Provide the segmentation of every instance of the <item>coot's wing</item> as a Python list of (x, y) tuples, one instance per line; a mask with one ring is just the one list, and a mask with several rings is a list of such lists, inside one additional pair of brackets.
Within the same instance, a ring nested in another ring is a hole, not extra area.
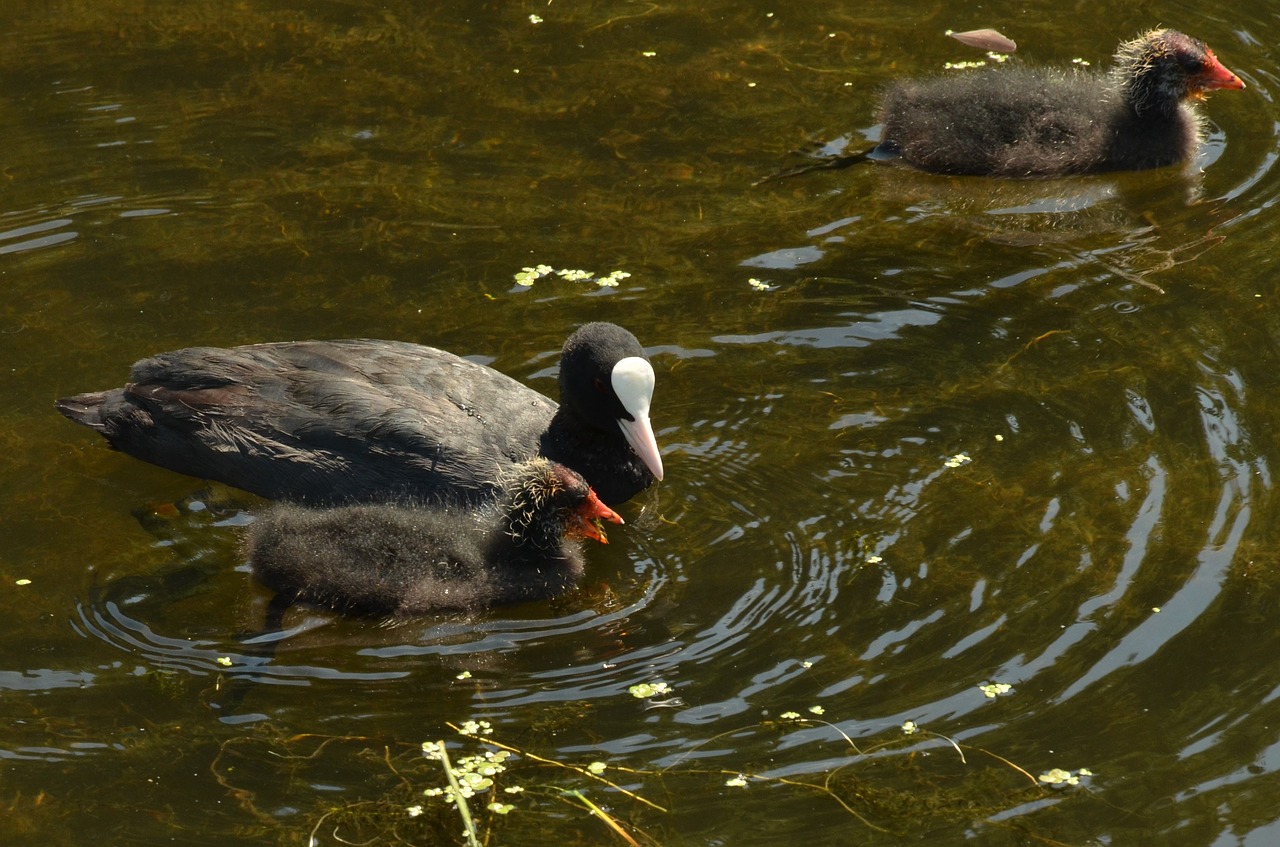
[(490, 493), (499, 467), (531, 456), (557, 405), (540, 394), (491, 369), (437, 349), (400, 342), (356, 340), (263, 344), (227, 349), (191, 347), (139, 361), (121, 400), (146, 411), (149, 432), (118, 432), (108, 437), (125, 452), (181, 472), (215, 479), (273, 498), (323, 502)]

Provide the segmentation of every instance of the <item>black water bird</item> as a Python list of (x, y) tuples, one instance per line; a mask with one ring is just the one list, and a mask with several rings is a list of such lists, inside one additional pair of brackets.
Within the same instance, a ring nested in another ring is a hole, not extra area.
[(354, 615), (405, 618), (446, 610), (466, 610), (552, 598), (576, 586), (585, 568), (579, 538), (607, 541), (596, 523), (602, 519), (622, 524), (622, 518), (601, 502), (578, 473), (539, 457), (506, 469), (498, 502), (475, 510), (461, 505), (375, 503), (323, 508), (276, 504), (263, 511), (249, 527), (245, 544), (246, 554), (259, 580), (278, 594), (272, 605), (279, 611), (300, 602)]
[(1035, 68), (1012, 64), (894, 83), (884, 91), (877, 118), (882, 127), (880, 143), (869, 151), (821, 156), (819, 161), (793, 168), (759, 181), (763, 182), (820, 169), (840, 169), (864, 160), (899, 161), (921, 170), (943, 174), (1031, 178), (1158, 168), (1190, 161), (1202, 140), (1204, 120), (1195, 105), (1211, 90), (1245, 88), (1244, 81), (1225, 67), (1202, 41), (1171, 29), (1155, 29), (1120, 45), (1109, 73), (1078, 69)]
[(1013, 66), (894, 84), (885, 93), (879, 117), (884, 126), (879, 153), (896, 155), (911, 166), (937, 173), (1030, 177), (1157, 168), (1188, 161), (1194, 154), (1203, 134), (1203, 120), (1193, 104), (1214, 89), (1243, 89), (1245, 84), (1222, 64), (1204, 42), (1170, 29), (1155, 29), (1121, 45), (1108, 74)]
[(582, 474), (606, 504), (620, 504), (663, 477), (662, 461), (649, 417), (655, 373), (634, 334), (615, 324), (597, 322), (583, 325), (566, 340), (560, 362), (560, 405), (499, 372), (435, 348), (395, 341), (363, 340), (282, 342), (228, 348), (194, 347), (165, 353), (137, 362), (125, 387), (60, 399), (56, 405), (61, 414), (102, 434), (115, 449), (177, 472), (218, 481), (270, 498), (315, 504), (404, 500), (481, 500), (495, 497), (503, 469), (538, 455), (560, 462)]

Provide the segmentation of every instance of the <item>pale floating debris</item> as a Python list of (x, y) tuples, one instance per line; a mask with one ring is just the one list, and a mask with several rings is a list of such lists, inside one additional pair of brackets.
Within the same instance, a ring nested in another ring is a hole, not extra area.
[(815, 705), (810, 707), (809, 707), (808, 711), (813, 714), (821, 716), (825, 713), (825, 709), (820, 705)]
[(539, 24), (543, 22), (543, 18), (536, 14), (531, 14), (527, 17), (531, 24)]
[(994, 435), (994, 440), (998, 442), (1003, 442), (1004, 438), (1003, 434), (998, 433)]
[(483, 720), (478, 721), (468, 720), (462, 724), (458, 731), (464, 735), (475, 735), (480, 734), (487, 735), (492, 734), (493, 729), (491, 724), (487, 721)]
[(437, 787), (424, 789), (423, 794), (428, 797), (436, 797), (445, 794), (444, 789)]
[(492, 779), (477, 772), (464, 772), (454, 773), (458, 780), (462, 795), (468, 798), (477, 793), (482, 793), (493, 785)]
[(1009, 694), (1012, 690), (1012, 685), (1005, 683), (989, 683), (978, 686), (987, 698), (993, 699), (1000, 695)]
[(985, 67), (986, 61), (976, 60), (975, 61), (947, 62), (944, 65), (944, 69), (951, 70), (957, 70), (976, 69)]
[(604, 762), (596, 761), (589, 764), (586, 769), (590, 773), (597, 776), (601, 774), (606, 770), (607, 766)]
[(424, 811), (422, 805), (415, 805), (406, 808), (405, 810), (409, 817), (416, 817), (421, 815)]
[(904, 734), (909, 735), (916, 734), (919, 730), (918, 726), (914, 721), (908, 720), (902, 724), (901, 729)]
[(1073, 64), (1083, 67), (1087, 67), (1090, 66), (1090, 62), (1082, 58), (1074, 58), (1071, 60)]
[(555, 270), (548, 265), (542, 264), (533, 267), (524, 267), (519, 273), (515, 274), (515, 280), (519, 285), (528, 286), (532, 286), (536, 280), (553, 272)]
[(752, 88), (757, 87), (758, 84), (755, 82), (748, 82), (746, 87)]
[(649, 50), (645, 51), (642, 51), (641, 55), (645, 57), (650, 58), (654, 57), (657, 55), (656, 51)]
[(441, 752), (444, 744), (431, 741), (422, 742), (421, 748), (425, 757), (432, 760), (439, 760), (441, 757)]
[(515, 809), (514, 805), (510, 804), (505, 804), (495, 801), (488, 805), (488, 810), (497, 814), (505, 815)]
[(465, 670), (456, 675), (454, 679), (461, 680), (470, 679), (472, 676), (471, 671)]
[(972, 461), (971, 457), (966, 452), (962, 452), (949, 457), (944, 463), (947, 468), (956, 468), (965, 465)]
[(814, 663), (806, 660), (801, 663), (803, 668), (807, 669), (812, 668)]
[(1004, 63), (1010, 60), (1011, 56), (1007, 53), (1003, 53), (991, 51), (985, 55), (990, 59), (998, 64)]
[(878, 564), (883, 562), (883, 558), (877, 555), (872, 554), (866, 557), (864, 561), (868, 564)]
[(31, 584), (31, 580), (27, 578), (22, 578), (15, 580), (15, 585), (20, 586), (25, 586)]
[(215, 661), (219, 665), (225, 667), (229, 667), (234, 663), (230, 657), (217, 657)]
[(630, 686), (628, 690), (632, 695), (638, 699), (647, 699), (656, 695), (671, 693), (673, 691), (666, 682), (659, 681), (654, 683), (642, 683)]
[(625, 271), (615, 270), (604, 276), (597, 279), (596, 284), (602, 287), (617, 287), (621, 280), (631, 277), (630, 273)]
[(1081, 768), (1076, 771), (1079, 776), (1092, 776), (1093, 772), (1087, 768)]
[(617, 270), (598, 277), (593, 272), (580, 269), (557, 269), (545, 264), (539, 264), (532, 267), (525, 267), (513, 276), (518, 285), (530, 287), (538, 280), (551, 275), (557, 276), (567, 281), (574, 282), (588, 280), (594, 280), (600, 287), (617, 287), (620, 281), (631, 276), (629, 272)]
[(1080, 782), (1078, 776), (1074, 775), (1069, 771), (1058, 768), (1054, 768), (1049, 771), (1040, 775), (1039, 780), (1044, 783), (1054, 785), (1076, 785)]
[(1156, 606), (1152, 608), (1152, 612), (1157, 614), (1161, 612), (1162, 611), (1162, 607)]
[(749, 278), (747, 282), (754, 290), (761, 291), (769, 291), (773, 289), (773, 287), (769, 282), (755, 278)]
[(739, 775), (726, 781), (725, 785), (729, 787), (747, 787), (747, 781), (743, 775), (739, 773)]
[(514, 794), (522, 793), (526, 790), (523, 786), (516, 785), (512, 786), (508, 786), (503, 789), (505, 793)]
[(1016, 42), (994, 29), (987, 28), (958, 32), (947, 30), (945, 34), (968, 46), (989, 51), (1005, 53), (1014, 53), (1017, 48)]
[(798, 712), (792, 711), (788, 711), (783, 713), (779, 717), (783, 720), (800, 720), (801, 716)]

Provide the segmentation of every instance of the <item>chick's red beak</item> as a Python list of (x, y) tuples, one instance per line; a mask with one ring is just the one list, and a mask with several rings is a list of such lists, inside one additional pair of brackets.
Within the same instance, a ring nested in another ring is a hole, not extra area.
[(1194, 88), (1199, 92), (1205, 92), (1218, 89), (1229, 89), (1240, 90), (1246, 87), (1244, 82), (1234, 73), (1225, 67), (1211, 50), (1206, 50), (1205, 63), (1203, 70), (1194, 78)]
[(623, 518), (599, 499), (593, 490), (589, 490), (586, 500), (575, 510), (569, 528), (569, 534), (591, 539), (607, 545), (607, 536), (598, 522), (604, 520), (619, 524), (624, 524)]

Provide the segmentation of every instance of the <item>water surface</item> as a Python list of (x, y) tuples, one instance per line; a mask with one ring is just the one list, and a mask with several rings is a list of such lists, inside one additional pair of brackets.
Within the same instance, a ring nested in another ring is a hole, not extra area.
[[(1276, 630), (1280, 319), (1274, 310), (1279, 3), (1230, 12), (1178, 1), (1107, 13), (1055, 3), (704, 3), (698, 8), (643, 3), (67, 2), (6, 7), (0, 178), (0, 354), (5, 365), (2, 584), (6, 844), (154, 844), (450, 843), (462, 829), (454, 810), (422, 792), (444, 782), (420, 743), (445, 738), (455, 759), (486, 748), (449, 727), (485, 719), (497, 740), (523, 751), (473, 805), (489, 844), (625, 844), (574, 789), (642, 844), (1057, 844), (1264, 845), (1280, 839), (1280, 637)], [(370, 336), (421, 341), (474, 357), (553, 395), (558, 347), (575, 325), (596, 318), (626, 324), (647, 346), (659, 375), (653, 416), (669, 479), (623, 509), (629, 525), (593, 550), (583, 589), (554, 602), (387, 627), (298, 609), (270, 654), (259, 633), (266, 602), (237, 547), (255, 499), (122, 457), (52, 411), (55, 397), (121, 384), (133, 360), (183, 345)], [(976, 56), (942, 32), (995, 25), (1019, 41), (1022, 61), (1105, 65), (1116, 41), (1159, 23), (1202, 37), (1250, 87), (1210, 99), (1208, 141), (1192, 169), (1026, 184), (942, 178), (871, 164), (752, 187), (809, 142), (869, 136), (880, 85)], [(629, 274), (616, 288), (548, 276), (524, 288), (514, 275), (537, 265)], [(1049, 788), (1039, 777), (1062, 768), (1077, 784)], [(637, 699), (631, 687), (661, 681), (670, 691)], [(492, 796), (516, 806), (505, 818), (484, 810)]]

